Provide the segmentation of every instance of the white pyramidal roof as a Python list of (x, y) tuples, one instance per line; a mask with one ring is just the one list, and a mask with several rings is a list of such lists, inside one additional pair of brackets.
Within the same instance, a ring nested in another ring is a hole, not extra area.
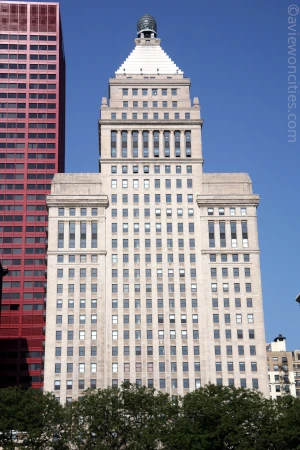
[(184, 74), (179, 68), (165, 52), (161, 47), (162, 46), (155, 44), (157, 45), (137, 45), (124, 62), (114, 74), (167, 74), (165, 75)]

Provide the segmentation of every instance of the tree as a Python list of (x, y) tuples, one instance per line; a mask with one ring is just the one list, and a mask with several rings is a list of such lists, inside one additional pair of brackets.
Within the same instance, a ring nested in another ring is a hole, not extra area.
[(196, 449), (207, 450), (243, 449), (248, 450), (259, 449), (263, 450), (273, 448), (268, 445), (269, 432), (274, 424), (274, 415), (271, 402), (263, 397), (259, 392), (238, 388), (210, 385), (185, 395), (181, 400), (181, 408), (177, 419), (172, 424), (168, 433), (162, 436), (162, 441), (168, 450)]
[[(43, 394), (41, 391), (32, 389), (24, 390), (17, 387), (12, 388), (0, 389), (0, 443), (3, 448), (15, 448), (16, 443), (26, 445), (33, 449), (40, 449), (49, 448), (53, 443), (53, 435), (59, 436), (60, 446), (63, 441), (64, 429), (64, 407), (50, 394)], [(61, 446), (55, 448), (65, 448)]]
[(112, 449), (152, 450), (156, 449), (161, 435), (166, 427), (173, 408), (168, 394), (158, 393), (153, 389), (148, 389), (144, 387), (138, 388), (132, 384), (126, 383), (119, 389), (90, 390), (86, 391), (79, 401), (72, 403), (72, 422), (70, 440), (80, 449)]
[(112, 389), (108, 388), (103, 390), (87, 390), (79, 400), (73, 402), (69, 407), (70, 425), (68, 429), (69, 440), (75, 448), (84, 449), (120, 449), (123, 442), (122, 439), (124, 433), (122, 426), (120, 415), (122, 408), (119, 389)]
[(300, 450), (300, 399), (288, 395), (274, 402), (274, 406), (276, 410), (276, 424), (273, 430), (273, 441), (275, 444), (274, 448), (277, 450), (288, 450), (292, 449), (296, 450)]
[(173, 403), (168, 394), (158, 392), (154, 389), (149, 389), (145, 387), (137, 388), (134, 384), (123, 385), (122, 395), (125, 414), (125, 425), (130, 431), (129, 448), (135, 450), (152, 450), (156, 449), (161, 441), (161, 436), (165, 433), (169, 426), (170, 421), (174, 420), (178, 413), (178, 403)]

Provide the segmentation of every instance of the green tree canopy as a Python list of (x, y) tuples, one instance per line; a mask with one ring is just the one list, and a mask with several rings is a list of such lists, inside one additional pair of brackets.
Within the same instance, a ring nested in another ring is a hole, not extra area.
[(217, 386), (210, 384), (180, 398), (172, 398), (167, 394), (127, 383), (118, 389), (88, 390), (77, 400), (70, 404), (62, 405), (51, 395), (33, 389), (25, 390), (18, 388), (0, 389), (0, 445), (3, 449), (80, 450), (234, 450), (300, 450), (300, 400), (289, 396), (276, 401), (263, 397), (259, 392), (233, 387)]

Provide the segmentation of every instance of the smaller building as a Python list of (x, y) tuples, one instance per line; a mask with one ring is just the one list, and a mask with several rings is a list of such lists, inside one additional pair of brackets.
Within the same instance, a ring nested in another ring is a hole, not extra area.
[(294, 372), (293, 352), (286, 351), (286, 338), (280, 334), (269, 344), (267, 344), (267, 356), (269, 380), (270, 398), (277, 399), (285, 395), (289, 394), (295, 397), (296, 395), (296, 388)]
[(295, 382), (296, 397), (300, 398), (300, 349), (296, 350), (295, 349), (292, 353), (293, 357), (293, 367)]

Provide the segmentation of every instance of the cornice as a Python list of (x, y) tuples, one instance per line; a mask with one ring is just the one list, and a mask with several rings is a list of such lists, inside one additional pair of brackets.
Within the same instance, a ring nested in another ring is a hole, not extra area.
[(46, 197), (46, 203), (48, 207), (61, 207), (62, 205), (67, 207), (86, 206), (98, 207), (102, 207), (106, 208), (109, 203), (107, 195), (95, 196), (88, 196), (85, 194), (84, 196), (76, 195), (64, 194), (59, 195), (54, 196), (50, 195)]
[[(107, 251), (106, 250), (94, 249), (84, 249), (74, 248), (76, 249), (71, 249), (72, 253), (81, 254), (85, 255), (88, 254), (107, 255)], [(58, 249), (60, 250), (55, 249), (57, 250), (48, 250), (47, 253), (48, 256), (53, 255), (66, 255), (70, 254), (70, 250)]]
[[(112, 164), (119, 163), (126, 164), (124, 163), (141, 164), (147, 165), (150, 163), (160, 164), (161, 163), (168, 163), (186, 164), (191, 165), (189, 164), (199, 163), (203, 164), (204, 160), (203, 158), (184, 158), (186, 159), (178, 158), (164, 158), (160, 157), (154, 158), (145, 158), (141, 159), (133, 158), (114, 158), (110, 157), (108, 158), (104, 158), (100, 156), (99, 161), (101, 163)], [(147, 175), (152, 176), (152, 174), (142, 174)], [(132, 175), (130, 174), (121, 174), (124, 175)], [(135, 176), (139, 174), (131, 174)]]
[(124, 86), (125, 84), (131, 86), (131, 85), (135, 87), (140, 86), (149, 86), (150, 84), (154, 86), (177, 85), (186, 85), (190, 86), (191, 82), (190, 78), (186, 78), (178, 75), (174, 76), (170, 75), (170, 78), (167, 77), (167, 75), (156, 75), (154, 79), (152, 75), (144, 75), (149, 77), (147, 78), (139, 78), (140, 76), (139, 74), (136, 78), (133, 74), (131, 79), (127, 77), (131, 75), (119, 75), (115, 78), (109, 78), (109, 85), (119, 85)]
[(217, 205), (230, 206), (236, 205), (255, 206), (257, 207), (260, 201), (259, 195), (255, 194), (227, 194), (223, 195), (217, 194), (203, 195), (198, 195), (196, 200), (199, 207), (204, 206), (212, 206), (212, 207)]
[(185, 121), (168, 119), (166, 120), (154, 120), (146, 119), (148, 120), (136, 119), (123, 119), (125, 120), (119, 119), (99, 119), (99, 127), (103, 125), (108, 125), (121, 126), (123, 131), (126, 127), (126, 126), (135, 131), (136, 127), (140, 125), (144, 127), (146, 132), (149, 126), (153, 127), (154, 126), (160, 127), (152, 131), (158, 131), (162, 128), (167, 131), (169, 127), (175, 126), (185, 130), (189, 130), (189, 127), (194, 126), (202, 126), (204, 121), (201, 119), (189, 119)]
[[(244, 253), (251, 254), (260, 254), (260, 252), (259, 248), (251, 248), (253, 249), (248, 248), (244, 248), (240, 249), (235, 248), (230, 250), (233, 251), (231, 252), (238, 254), (246, 254)], [(208, 248), (206, 249), (201, 249), (201, 254), (228, 254), (228, 248), (216, 249), (218, 248)], [(221, 265), (224, 264), (221, 260), (220, 262), (214, 262), (213, 264)], [(236, 265), (236, 262), (227, 261), (228, 264)]]

